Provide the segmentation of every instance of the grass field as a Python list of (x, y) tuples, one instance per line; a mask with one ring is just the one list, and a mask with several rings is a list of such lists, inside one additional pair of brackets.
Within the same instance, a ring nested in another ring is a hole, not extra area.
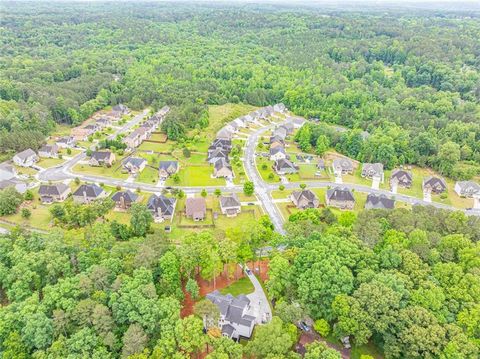
[(144, 151), (165, 152), (171, 152), (176, 148), (178, 147), (178, 144), (175, 142), (168, 140), (168, 141), (164, 143), (160, 143), (148, 142), (144, 141), (138, 148), (139, 151)]
[(37, 165), (41, 167), (46, 168), (53, 167), (61, 164), (66, 161), (65, 159), (53, 158), (41, 158), (39, 162), (37, 162)]
[(177, 183), (174, 183), (173, 179), (169, 178), (166, 182), (167, 185), (176, 186), (224, 186), (227, 182), (222, 178), (210, 178), (213, 173), (213, 168), (208, 165), (203, 166), (191, 166), (180, 168), (178, 174), (181, 180)]
[(121, 167), (120, 163), (122, 159), (117, 158), (117, 162), (111, 167), (107, 167), (101, 166), (98, 167), (90, 166), (87, 164), (78, 164), (72, 168), (72, 172), (77, 173), (88, 175), (88, 174), (98, 176), (108, 177), (122, 179), (127, 179), (129, 175), (121, 171)]
[(243, 277), (226, 287), (220, 290), (221, 294), (226, 295), (226, 294), (230, 294), (234, 296), (237, 296), (241, 294), (249, 294), (253, 292), (254, 291), (254, 287), (249, 278), (247, 277)]
[(158, 170), (155, 169), (151, 167), (148, 166), (136, 177), (135, 182), (140, 182), (148, 184), (154, 184), (158, 182)]
[(222, 128), (225, 123), (230, 121), (238, 117), (245, 115), (250, 112), (255, 110), (257, 108), (250, 105), (242, 104), (230, 104), (218, 105), (213, 105), (209, 106), (209, 123), (208, 127), (204, 130), (206, 137), (212, 140), (215, 136), (216, 132)]

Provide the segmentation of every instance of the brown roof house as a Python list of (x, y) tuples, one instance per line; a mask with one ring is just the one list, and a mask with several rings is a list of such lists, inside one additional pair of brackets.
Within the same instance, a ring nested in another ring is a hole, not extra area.
[(73, 194), (73, 198), (74, 202), (81, 203), (90, 203), (101, 198), (106, 198), (107, 194), (101, 187), (95, 184), (82, 184)]
[(220, 207), (222, 214), (226, 215), (228, 217), (233, 217), (238, 215), (241, 211), (241, 204), (236, 195), (234, 194), (230, 194), (232, 195), (224, 196), (220, 196), (219, 200), (220, 202)]
[(348, 174), (352, 174), (354, 169), (353, 163), (350, 159), (344, 158), (338, 158), (333, 160), (332, 165), (332, 169), (335, 174), (343, 174), (341, 175)]
[(155, 221), (158, 222), (162, 222), (165, 220), (172, 220), (175, 211), (176, 203), (176, 198), (171, 198), (160, 195), (152, 194), (148, 201), (147, 208), (151, 211)]
[(233, 171), (231, 166), (225, 158), (219, 158), (214, 164), (214, 172), (213, 176), (217, 178), (226, 178), (230, 179), (234, 177)]
[(115, 160), (116, 159), (115, 154), (109, 151), (96, 151), (92, 152), (91, 157), (89, 161), (89, 165), (92, 166), (104, 166), (111, 167)]
[(427, 191), (431, 192), (435, 194), (439, 194), (447, 190), (447, 185), (444, 179), (439, 177), (430, 176), (423, 179), (422, 187), (424, 192), (428, 192)]
[(204, 198), (187, 198), (186, 201), (186, 208), (185, 210), (186, 216), (194, 220), (195, 221), (200, 221), (205, 219), (206, 215), (206, 202)]
[(280, 159), (274, 162), (273, 168), (277, 174), (281, 175), (297, 173), (299, 169), (299, 167), (297, 166), (289, 160), (287, 159)]
[(57, 158), (58, 156), (58, 145), (54, 144), (52, 145), (45, 145), (40, 148), (38, 152), (39, 156), (39, 157), (48, 158)]
[(125, 210), (129, 209), (132, 205), (134, 203), (138, 200), (138, 195), (133, 192), (129, 190), (125, 190), (127, 191), (119, 191), (115, 193), (112, 197), (112, 199), (115, 203), (115, 208), (118, 210)]
[(348, 188), (336, 187), (335, 188), (327, 190), (326, 197), (326, 204), (329, 206), (336, 207), (342, 209), (346, 209), (353, 210), (355, 203), (355, 199), (351, 191)]
[(50, 185), (40, 185), (38, 193), (42, 203), (46, 203), (61, 202), (65, 200), (71, 192), (70, 187), (62, 183)]
[(310, 190), (302, 190), (300, 191), (296, 191), (292, 192), (291, 197), (291, 199), (295, 206), (300, 209), (313, 208), (317, 208), (319, 205), (319, 200), (317, 196)]
[(390, 185), (392, 189), (397, 186), (405, 188), (410, 188), (412, 184), (413, 180), (412, 172), (401, 169), (396, 169), (392, 171), (390, 179)]
[(13, 157), (13, 162), (17, 165), (23, 167), (29, 167), (35, 164), (39, 159), (39, 158), (35, 152), (31, 149), (27, 149), (17, 154)]
[(177, 161), (160, 161), (159, 164), (159, 175), (160, 179), (165, 180), (170, 176), (178, 172), (179, 168), (178, 163)]

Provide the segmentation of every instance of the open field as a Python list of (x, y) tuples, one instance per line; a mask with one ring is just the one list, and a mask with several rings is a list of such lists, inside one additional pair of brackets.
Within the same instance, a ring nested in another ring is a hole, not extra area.
[(122, 172), (121, 164), (122, 158), (117, 158), (116, 162), (112, 167), (99, 166), (97, 167), (86, 164), (78, 164), (72, 168), (72, 172), (82, 174), (88, 175), (92, 175), (122, 179), (127, 179), (129, 175)]
[(175, 183), (172, 178), (167, 179), (166, 184), (172, 186), (224, 186), (226, 183), (225, 179), (221, 178), (212, 178), (211, 176), (213, 173), (213, 167), (207, 165), (202, 166), (195, 166), (181, 167), (178, 173), (180, 180), (178, 183)]

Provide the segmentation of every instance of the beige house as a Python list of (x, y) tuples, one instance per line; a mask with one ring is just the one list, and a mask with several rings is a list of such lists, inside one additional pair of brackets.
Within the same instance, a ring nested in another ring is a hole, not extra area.
[(296, 191), (292, 192), (291, 197), (291, 199), (293, 203), (297, 208), (301, 209), (312, 208), (318, 208), (320, 203), (318, 197), (310, 190), (302, 190), (300, 191)]
[(205, 219), (206, 215), (206, 202), (204, 198), (187, 198), (186, 201), (186, 208), (185, 210), (186, 216), (194, 220), (195, 221), (200, 221)]

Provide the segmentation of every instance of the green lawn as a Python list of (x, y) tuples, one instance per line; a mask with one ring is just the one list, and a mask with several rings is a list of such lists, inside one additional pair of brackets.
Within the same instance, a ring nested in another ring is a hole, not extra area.
[[(257, 157), (256, 159), (256, 163), (258, 171), (265, 182), (271, 183), (275, 183), (280, 181), (280, 179), (278, 175), (273, 171), (272, 166), (274, 162), (269, 160), (268, 158), (261, 157)], [(263, 168), (264, 163), (266, 165), (266, 169)], [(271, 177), (273, 174), (273, 178)]]
[(178, 173), (180, 180), (178, 183), (175, 183), (171, 177), (166, 182), (167, 185), (174, 186), (224, 186), (226, 183), (225, 179), (221, 178), (210, 178), (213, 173), (213, 167), (207, 165), (203, 166), (195, 166), (181, 167)]
[(121, 179), (126, 179), (129, 177), (128, 173), (124, 173), (122, 172), (120, 163), (122, 159), (117, 159), (117, 162), (111, 167), (98, 166), (100, 167), (89, 166), (88, 164), (78, 164), (72, 168), (72, 172), (81, 173), (81, 174), (108, 177), (116, 178)]
[(245, 115), (250, 112), (255, 110), (257, 108), (251, 105), (241, 104), (233, 104), (229, 103), (222, 105), (213, 105), (209, 106), (209, 124), (207, 128), (203, 131), (207, 137), (211, 140), (215, 137), (216, 132), (226, 123), (238, 117)]
[(39, 166), (45, 168), (53, 167), (61, 164), (66, 161), (65, 159), (53, 158), (41, 158), (39, 162), (36, 164)]
[(232, 168), (234, 172), (235, 176), (233, 180), (234, 183), (237, 184), (242, 184), (248, 180), (248, 178), (245, 172), (244, 165), (243, 167), (243, 163), (239, 163), (241, 164), (237, 166), (233, 165)]
[(372, 343), (368, 343), (368, 344), (357, 347), (358, 346), (353, 346), (351, 352), (351, 359), (360, 359), (362, 355), (369, 355), (376, 359), (380, 359), (384, 357), (383, 356), (379, 349)]
[(148, 142), (144, 141), (138, 148), (139, 151), (144, 151), (165, 152), (172, 152), (178, 145), (176, 142), (168, 140), (168, 141), (164, 143), (160, 143)]
[(158, 170), (155, 169), (151, 167), (148, 166), (136, 177), (135, 182), (140, 182), (150, 184), (154, 184), (158, 182)]
[(221, 294), (226, 295), (226, 294), (230, 294), (234, 296), (237, 296), (241, 294), (245, 294), (244, 295), (252, 293), (254, 291), (254, 287), (249, 278), (247, 277), (243, 277), (226, 287), (220, 290)]

